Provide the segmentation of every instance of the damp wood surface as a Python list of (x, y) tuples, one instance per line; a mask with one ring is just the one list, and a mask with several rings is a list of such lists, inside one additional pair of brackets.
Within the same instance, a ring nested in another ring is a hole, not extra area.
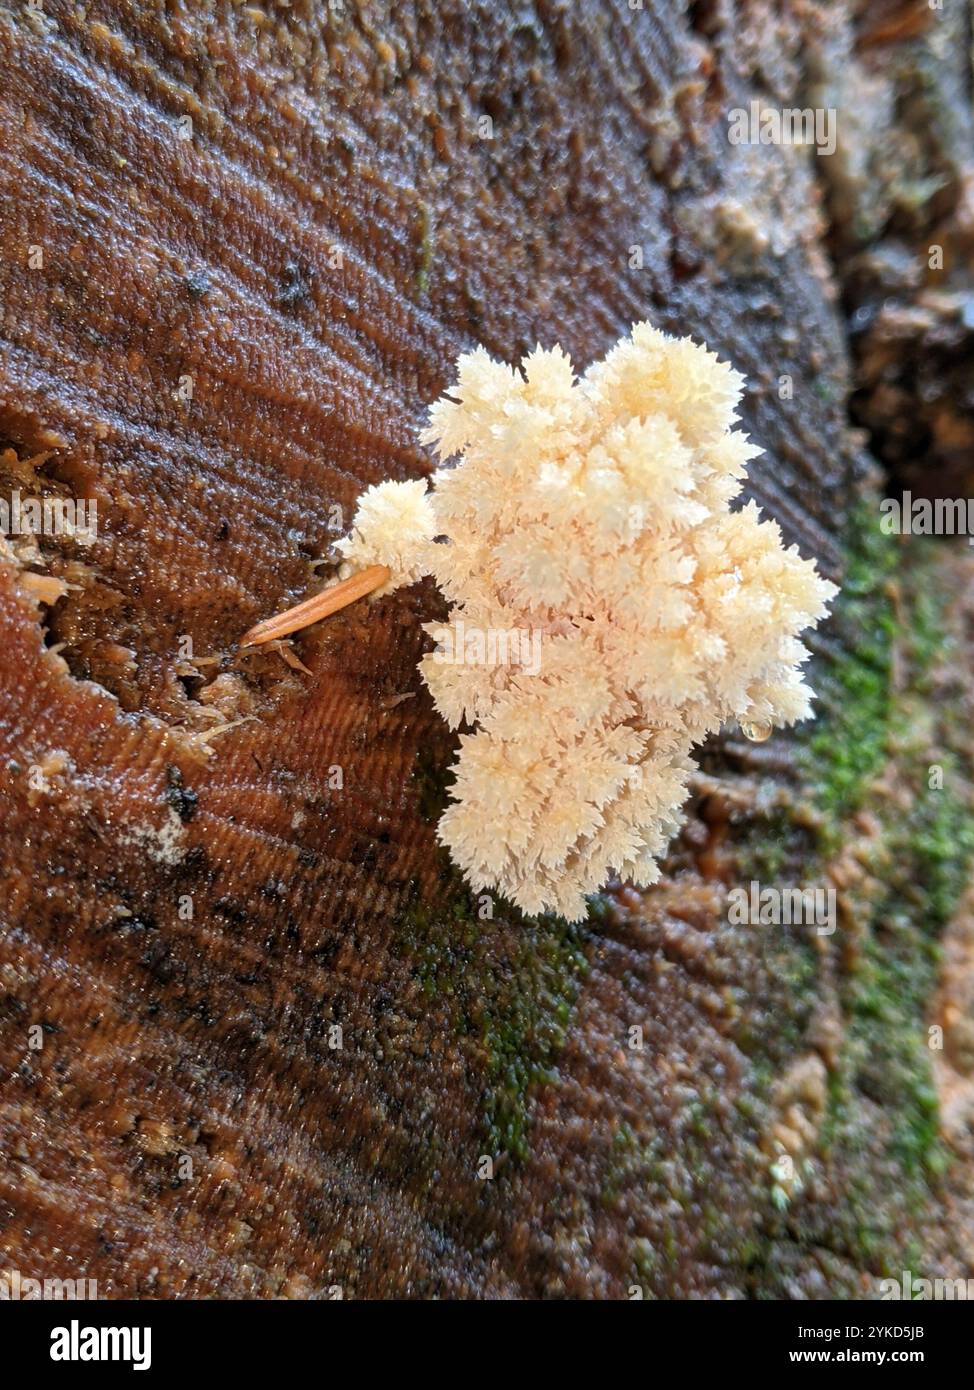
[[(171, 5), (45, 2), (43, 14), (0, 2), (0, 479), (3, 490), (98, 503), (94, 544), (47, 536), (0, 556), (0, 1263), (30, 1275), (95, 1278), (107, 1297), (574, 1297), (875, 1295), (875, 1280), (903, 1255), (905, 1229), (950, 1272), (969, 1264), (974, 1200), (957, 1107), (971, 1106), (965, 918), (946, 888), (949, 978), (928, 961), (930, 1017), (948, 1017), (951, 1046), (928, 1082), (949, 1097), (950, 1132), (928, 1141), (922, 1067), (883, 1090), (866, 1073), (862, 964), (885, 921), (882, 852), (863, 884), (842, 845), (888, 843), (883, 807), (918, 795), (886, 708), (917, 665), (913, 618), (901, 616), (894, 664), (857, 667), (864, 636), (896, 606), (885, 589), (823, 634), (815, 658), (835, 693), (820, 717), (836, 757), (783, 734), (756, 748), (732, 738), (706, 751), (687, 826), (652, 893), (610, 889), (581, 929), (481, 911), (435, 844), (454, 743), (418, 681), (423, 624), (443, 611), (429, 585), (351, 608), (281, 646), (238, 651), (246, 630), (329, 580), (328, 552), (368, 483), (430, 471), (415, 435), (461, 351), (479, 343), (507, 361), (559, 341), (582, 370), (642, 317), (704, 341), (747, 375), (743, 425), (767, 452), (752, 465), (749, 492), (826, 575), (842, 582), (885, 463), (901, 466), (905, 447), (890, 423), (912, 400), (911, 360), (933, 341), (955, 365), (912, 412), (911, 475), (963, 477), (969, 362), (959, 265), (970, 246), (969, 87), (948, 63), (921, 143), (897, 128), (896, 83), (929, 64), (934, 36), (886, 4), (881, 21), (854, 7), (625, 4)], [(762, 90), (788, 106), (864, 84), (889, 98), (889, 127), (863, 125), (834, 167), (805, 150), (727, 145), (725, 112)], [(814, 855), (845, 879), (849, 920), (843, 937), (779, 942), (727, 925), (726, 893), (759, 863), (793, 875)], [(973, 613), (969, 557), (949, 555), (925, 571), (955, 645), (915, 692), (933, 752), (959, 740), (930, 710), (964, 705)], [(839, 765), (845, 676), (882, 723), (868, 788)], [(948, 270), (934, 288), (903, 262), (936, 233), (948, 251)], [(907, 904), (901, 949), (925, 952), (930, 903)], [(916, 163), (906, 192), (882, 163), (891, 135)], [(870, 1226), (869, 1184), (890, 1204), (886, 1228)], [(955, 752), (957, 818), (970, 803), (961, 750)], [(793, 1156), (801, 1187), (775, 1179), (782, 1152)], [(917, 861), (929, 878), (934, 833), (927, 825)], [(904, 1024), (914, 1037), (927, 1022), (922, 999)]]

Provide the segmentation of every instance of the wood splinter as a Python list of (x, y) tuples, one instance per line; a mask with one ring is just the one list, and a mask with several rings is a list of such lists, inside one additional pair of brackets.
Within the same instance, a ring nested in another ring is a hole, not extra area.
[(377, 589), (389, 580), (392, 571), (384, 565), (373, 565), (276, 616), (258, 623), (247, 632), (239, 643), (241, 647), (256, 646), (287, 635), (327, 617)]

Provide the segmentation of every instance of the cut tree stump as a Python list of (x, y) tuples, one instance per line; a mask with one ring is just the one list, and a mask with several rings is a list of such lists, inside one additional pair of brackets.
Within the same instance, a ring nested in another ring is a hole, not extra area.
[[(970, 15), (873, 4), (615, 3), (226, 6), (45, 0), (43, 13), (0, 3), (0, 491), (97, 505), (98, 539), (10, 537), (0, 561), (0, 1261), (30, 1277), (92, 1277), (107, 1297), (875, 1297), (886, 1273), (970, 1274), (974, 1223), (970, 897), (961, 911), (972, 833), (969, 746), (974, 567), (969, 547), (880, 534), (881, 463), (930, 496), (971, 478), (971, 204)], [(455, 748), (415, 671), (440, 600), (430, 587), (355, 607), (283, 645), (238, 652), (249, 626), (313, 592), (366, 484), (430, 471), (416, 432), (462, 351), (478, 343), (506, 361), (559, 341), (582, 370), (639, 318), (704, 341), (747, 375), (743, 425), (762, 447), (748, 492), (844, 592), (815, 649), (816, 722), (757, 747), (730, 736), (704, 750), (686, 827), (651, 893), (609, 885), (580, 929), (471, 897), (434, 839)], [(758, 98), (775, 107), (835, 107), (837, 151), (728, 143), (728, 113)], [(837, 931), (732, 924), (728, 894), (753, 882), (836, 890)]]

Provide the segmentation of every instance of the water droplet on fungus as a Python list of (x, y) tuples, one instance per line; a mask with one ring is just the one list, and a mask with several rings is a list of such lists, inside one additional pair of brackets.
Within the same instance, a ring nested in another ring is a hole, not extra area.
[(747, 740), (757, 743), (762, 743), (768, 740), (773, 730), (773, 725), (770, 721), (764, 720), (753, 721), (741, 720), (740, 725), (741, 731)]

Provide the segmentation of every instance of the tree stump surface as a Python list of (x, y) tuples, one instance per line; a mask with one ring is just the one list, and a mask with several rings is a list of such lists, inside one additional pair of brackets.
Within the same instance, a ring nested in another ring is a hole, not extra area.
[[(106, 1297), (630, 1297), (877, 1297), (877, 1279), (925, 1256), (943, 1274), (971, 1272), (972, 906), (963, 897), (971, 820), (968, 751), (974, 572), (968, 547), (875, 541), (883, 463), (927, 493), (970, 478), (972, 197), (969, 16), (885, 6), (605, 3), (228, 6), (46, 0), (43, 13), (0, 3), (0, 472), (3, 492), (98, 503), (98, 540), (10, 538), (0, 573), (0, 1256), (25, 1275), (95, 1278)], [(247, 627), (312, 592), (364, 486), (431, 470), (415, 435), (462, 351), (478, 343), (506, 361), (560, 341), (581, 371), (642, 317), (705, 342), (747, 375), (742, 422), (762, 448), (748, 491), (845, 594), (816, 643), (817, 722), (756, 747), (730, 735), (704, 751), (686, 826), (652, 892), (609, 886), (582, 928), (522, 920), (500, 903), (486, 921), (434, 839), (454, 748), (415, 671), (440, 600), (428, 585), (350, 609), (279, 650), (237, 651)], [(834, 886), (842, 909), (835, 935), (730, 924), (728, 892), (761, 878)], [(727, 112), (755, 100), (837, 108), (838, 152), (728, 143)], [(945, 768), (941, 800), (927, 786), (932, 764)]]

